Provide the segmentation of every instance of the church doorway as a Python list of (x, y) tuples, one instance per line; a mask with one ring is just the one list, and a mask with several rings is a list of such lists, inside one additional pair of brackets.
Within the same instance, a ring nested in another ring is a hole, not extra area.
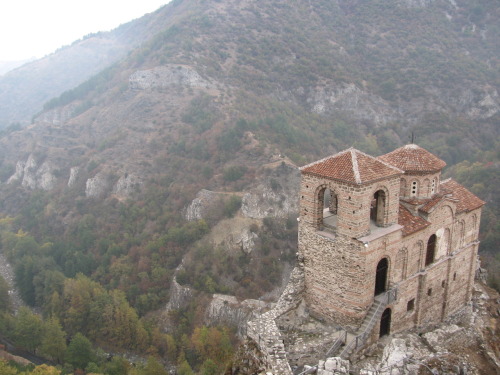
[(379, 262), (376, 269), (375, 291), (375, 296), (376, 296), (386, 291), (387, 278), (388, 266), (388, 262), (387, 258), (382, 258)]
[(380, 332), (379, 337), (385, 336), (390, 334), (391, 314), (391, 310), (390, 308), (386, 308), (382, 314), (382, 315), (380, 323)]

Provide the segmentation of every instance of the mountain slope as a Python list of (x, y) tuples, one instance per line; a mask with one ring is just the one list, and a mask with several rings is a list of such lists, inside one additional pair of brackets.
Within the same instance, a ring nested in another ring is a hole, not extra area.
[[(26, 129), (8, 129), (0, 140), (0, 213), (16, 216), (15, 229), (28, 230), (45, 248), (37, 254), (69, 279), (81, 272), (110, 289), (124, 290), (130, 303), (143, 315), (162, 306), (170, 297), (230, 293), (246, 298), (276, 293), (283, 274), (294, 263), (298, 190), (297, 166), (352, 145), (376, 156), (404, 144), (413, 131), (418, 144), (447, 161), (472, 190), (489, 201), (485, 233), (495, 233), (498, 196), (492, 188), (497, 175), (500, 109), (498, 64), (499, 10), (496, 1), (335, 1), (325, 0), (296, 2), (263, 0), (176, 0), (159, 12), (154, 30), (146, 21), (136, 34), (152, 36), (117, 63), (45, 104), (45, 108)], [(167, 326), (183, 335), (202, 320), (204, 306), (187, 303)], [(32, 286), (31, 299), (45, 307), (48, 303)]]
[(34, 115), (42, 110), (43, 104), (50, 99), (80, 84), (96, 73), (125, 57), (129, 51), (144, 42), (169, 24), (176, 16), (176, 11), (168, 11), (171, 7), (167, 5), (152, 13), (123, 25), (110, 32), (101, 32), (90, 34), (68, 46), (63, 47), (55, 52), (40, 59), (24, 65), (0, 77), (0, 130), (14, 123), (28, 124)]

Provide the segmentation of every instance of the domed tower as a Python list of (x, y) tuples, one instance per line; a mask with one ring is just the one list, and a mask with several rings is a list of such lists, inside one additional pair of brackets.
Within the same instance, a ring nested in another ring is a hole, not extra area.
[[(300, 195), (299, 258), (303, 261), (306, 291), (305, 296), (309, 310), (313, 315), (342, 325), (355, 326), (360, 324), (373, 301), (376, 280), (375, 275), (379, 255), (374, 253), (367, 246), (367, 241), (385, 235), (396, 232), (401, 228), (398, 224), (400, 181), (403, 171), (380, 160), (351, 148), (300, 168), (302, 174)], [(385, 290), (387, 283), (384, 278), (381, 289)]]
[(402, 199), (409, 200), (423, 200), (431, 198), (439, 192), (441, 170), (446, 166), (445, 162), (421, 147), (415, 144), (408, 144), (378, 158), (378, 159), (398, 168), (404, 171), (404, 175), (401, 178), (400, 194)]

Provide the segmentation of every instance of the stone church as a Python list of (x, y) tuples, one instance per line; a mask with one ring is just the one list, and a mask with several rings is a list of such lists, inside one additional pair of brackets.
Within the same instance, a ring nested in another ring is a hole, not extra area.
[(415, 144), (409, 144), (377, 158), (352, 148), (301, 167), (300, 208), (298, 242), (298, 265), (292, 273), (289, 283), (274, 308), (248, 323), (247, 335), (256, 343), (266, 359), (267, 366), (274, 374), (290, 374), (291, 349), (284, 340), (282, 330), (288, 315), (305, 308), (309, 316), (338, 329), (329, 339), (328, 350), (324, 355), (346, 358), (366, 345), (384, 335), (442, 321), (462, 308), (470, 301), (477, 264), (478, 236), (481, 211), (484, 202), (452, 179), (441, 180), (441, 172), (446, 163), (431, 153)]
[(302, 176), (300, 193), (299, 258), (303, 263), (305, 287), (304, 296), (311, 315), (348, 327), (358, 328), (363, 325), (370, 328), (366, 318), (375, 316), (377, 321), (369, 335), (382, 335), (403, 330), (424, 324), (439, 322), (462, 307), (470, 300), (476, 268), (480, 214), (484, 202), (452, 179), (441, 180), (441, 172), (446, 163), (426, 150), (413, 143), (376, 158), (352, 148), (300, 168)]

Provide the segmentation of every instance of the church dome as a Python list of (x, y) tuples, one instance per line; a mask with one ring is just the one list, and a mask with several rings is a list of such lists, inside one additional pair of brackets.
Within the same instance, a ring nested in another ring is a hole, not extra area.
[(446, 164), (445, 162), (428, 151), (415, 144), (408, 144), (384, 155), (378, 157), (379, 160), (383, 161), (408, 173), (416, 172), (417, 173), (431, 173), (440, 171)]

